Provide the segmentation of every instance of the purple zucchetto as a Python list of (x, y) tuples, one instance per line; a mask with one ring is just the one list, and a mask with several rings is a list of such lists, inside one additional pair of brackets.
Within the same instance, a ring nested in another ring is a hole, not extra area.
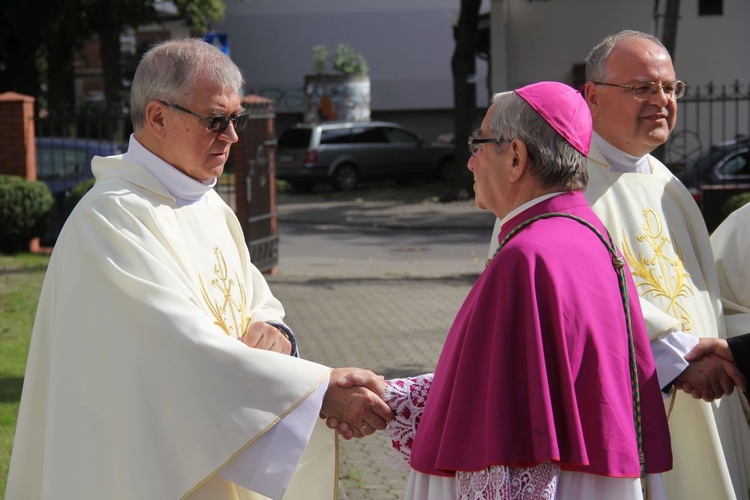
[(580, 92), (565, 84), (558, 82), (545, 81), (531, 84), (515, 90), (515, 93), (525, 100), (536, 111), (568, 142), (577, 150), (584, 155), (588, 155), (592, 134), (592, 120), (589, 108)]

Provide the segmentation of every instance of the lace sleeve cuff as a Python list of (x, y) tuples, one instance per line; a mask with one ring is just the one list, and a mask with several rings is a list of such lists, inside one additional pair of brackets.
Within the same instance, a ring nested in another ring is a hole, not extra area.
[(416, 377), (388, 380), (384, 399), (396, 416), (389, 422), (384, 434), (391, 439), (394, 455), (393, 460), (388, 460), (394, 467), (403, 470), (408, 470), (413, 440), (423, 412), (432, 380), (434, 374), (430, 373)]

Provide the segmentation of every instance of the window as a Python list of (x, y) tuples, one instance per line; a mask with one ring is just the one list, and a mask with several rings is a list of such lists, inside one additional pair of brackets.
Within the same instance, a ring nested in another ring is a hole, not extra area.
[(331, 129), (322, 131), (321, 136), (320, 144), (342, 144), (351, 142), (351, 130), (348, 128), (343, 128), (341, 129)]
[(698, 5), (698, 16), (719, 16), (723, 15), (723, 0), (699, 0)]
[(53, 147), (51, 148), (37, 148), (37, 173), (39, 180), (63, 179), (76, 176), (83, 173), (89, 156), (85, 150), (68, 149), (64, 147)]
[(382, 130), (378, 128), (366, 127), (360, 127), (352, 129), (352, 142), (361, 143), (386, 143), (387, 139)]
[(382, 128), (387, 138), (389, 143), (414, 143), (418, 142), (418, 138), (412, 134), (408, 132), (401, 129), (393, 128)]
[(305, 149), (309, 147), (310, 141), (310, 137), (312, 132), (310, 129), (302, 128), (297, 129), (289, 129), (282, 133), (278, 140), (277, 148), (294, 149)]
[(720, 168), (720, 173), (722, 177), (731, 178), (739, 176), (750, 176), (750, 170), (748, 160), (749, 152), (745, 150), (745, 152), (732, 156), (726, 160)]

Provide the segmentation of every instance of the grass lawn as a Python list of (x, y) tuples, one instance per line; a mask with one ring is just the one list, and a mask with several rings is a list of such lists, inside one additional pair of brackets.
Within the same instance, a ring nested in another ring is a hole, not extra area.
[(49, 258), (45, 256), (25, 254), (10, 256), (0, 255), (0, 343), (2, 351), (0, 358), (0, 491), (4, 497), (11, 453), (32, 326), (38, 298), (43, 278)]

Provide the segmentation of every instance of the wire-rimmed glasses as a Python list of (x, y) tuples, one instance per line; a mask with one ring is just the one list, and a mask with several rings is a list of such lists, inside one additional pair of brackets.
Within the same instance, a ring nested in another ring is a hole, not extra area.
[(511, 139), (505, 139), (477, 138), (473, 136), (469, 136), (467, 143), (471, 156), (475, 156), (478, 150), (480, 145), (486, 143), (494, 143), (498, 144), (506, 142), (511, 142)]

